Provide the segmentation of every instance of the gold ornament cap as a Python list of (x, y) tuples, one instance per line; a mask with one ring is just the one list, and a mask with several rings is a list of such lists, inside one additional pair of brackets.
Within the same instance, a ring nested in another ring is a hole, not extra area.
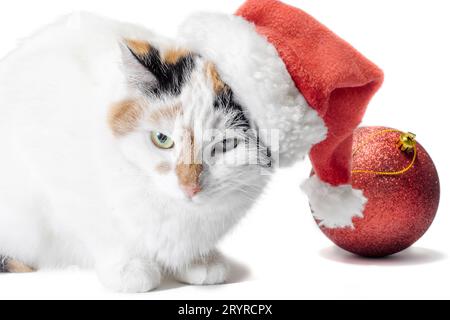
[(404, 152), (410, 152), (414, 151), (417, 142), (416, 141), (416, 135), (413, 133), (407, 132), (401, 134), (400, 137), (398, 144), (399, 148)]

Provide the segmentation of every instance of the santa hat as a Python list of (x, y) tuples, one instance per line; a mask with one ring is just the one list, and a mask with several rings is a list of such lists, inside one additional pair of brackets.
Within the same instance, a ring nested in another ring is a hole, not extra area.
[(203, 13), (194, 14), (180, 27), (180, 35), (190, 47), (215, 63), (223, 80), (232, 88), (236, 97), (248, 113), (251, 119), (255, 119), (259, 129), (279, 129), (279, 159), (281, 165), (288, 165), (309, 153), (315, 174), (301, 186), (308, 196), (313, 213), (323, 226), (332, 228), (352, 226), (352, 217), (362, 216), (366, 200), (361, 191), (351, 188), (352, 135), (354, 130), (360, 123), (370, 100), (383, 82), (383, 72), (353, 48), (305, 12), (276, 0), (248, 0), (234, 15)]

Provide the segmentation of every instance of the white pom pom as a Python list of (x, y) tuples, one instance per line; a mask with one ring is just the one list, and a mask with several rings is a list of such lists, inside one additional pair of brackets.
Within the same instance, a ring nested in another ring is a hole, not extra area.
[(319, 225), (329, 228), (338, 228), (353, 227), (352, 217), (363, 217), (363, 213), (367, 200), (364, 196), (362, 190), (353, 189), (351, 185), (347, 185), (333, 186), (320, 180), (317, 176), (313, 176), (303, 183), (302, 189), (308, 196), (313, 214), (316, 219), (320, 221)]

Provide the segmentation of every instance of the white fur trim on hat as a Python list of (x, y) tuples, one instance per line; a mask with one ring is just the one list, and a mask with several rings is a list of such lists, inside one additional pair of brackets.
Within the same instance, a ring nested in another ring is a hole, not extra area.
[(351, 185), (347, 185), (333, 186), (320, 180), (317, 176), (312, 176), (302, 184), (302, 189), (309, 198), (312, 211), (315, 218), (320, 221), (320, 226), (331, 228), (336, 228), (353, 227), (353, 217), (357, 217), (362, 218), (364, 209), (367, 201), (361, 190), (353, 189)]
[(182, 24), (179, 31), (180, 39), (189, 48), (215, 63), (222, 78), (234, 91), (237, 101), (243, 105), (244, 109), (248, 112), (250, 120), (256, 122), (259, 129), (270, 130), (279, 130), (279, 150), (273, 149), (272, 152), (279, 152), (280, 166), (289, 165), (302, 158), (309, 153), (312, 146), (326, 139), (327, 129), (323, 120), (314, 109), (310, 107), (295, 85), (284, 63), (274, 46), (263, 36), (257, 32), (255, 25), (238, 16), (222, 14), (206, 13), (199, 13), (191, 16)]

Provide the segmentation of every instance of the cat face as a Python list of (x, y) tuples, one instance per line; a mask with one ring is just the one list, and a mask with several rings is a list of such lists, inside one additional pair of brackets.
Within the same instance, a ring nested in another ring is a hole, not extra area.
[(124, 69), (130, 90), (129, 98), (111, 107), (109, 118), (110, 127), (120, 146), (122, 153), (145, 175), (151, 177), (168, 196), (187, 201), (197, 203), (218, 199), (236, 192), (252, 197), (258, 194), (271, 167), (270, 150), (259, 142), (258, 135), (242, 106), (237, 102), (230, 87), (222, 81), (214, 65), (200, 56), (185, 50), (157, 48), (149, 43), (138, 41), (126, 41), (122, 48)]

